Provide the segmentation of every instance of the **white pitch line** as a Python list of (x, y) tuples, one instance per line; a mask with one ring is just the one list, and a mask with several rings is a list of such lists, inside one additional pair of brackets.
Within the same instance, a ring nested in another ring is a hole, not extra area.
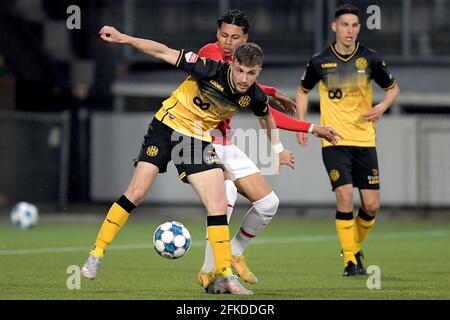
[[(33, 254), (56, 253), (83, 252), (92, 249), (92, 246), (81, 246), (79, 247), (64, 247), (42, 248), (18, 249), (12, 249), (0, 250), (0, 255), (18, 255)], [(283, 237), (271, 238), (261, 238), (253, 240), (251, 244), (263, 244), (284, 243), (307, 242), (337, 241), (337, 235), (313, 235), (311, 236)], [(373, 234), (370, 239), (395, 239), (421, 237), (444, 237), (450, 235), (450, 230), (431, 230), (427, 231), (405, 232), (394, 232)], [(150, 243), (138, 243), (136, 244), (121, 244), (113, 245), (107, 250), (121, 250), (144, 249), (151, 248), (154, 246)], [(191, 245), (194, 246), (203, 246), (205, 241), (193, 241)]]

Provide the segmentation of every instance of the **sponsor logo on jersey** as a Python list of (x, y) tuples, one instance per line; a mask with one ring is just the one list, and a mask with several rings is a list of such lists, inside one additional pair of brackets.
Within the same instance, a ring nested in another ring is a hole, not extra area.
[(186, 62), (190, 63), (194, 63), (197, 62), (198, 58), (198, 55), (196, 53), (192, 52), (189, 52), (185, 54), (185, 58)]
[(338, 88), (339, 89), (333, 90), (329, 90), (328, 93), (328, 98), (331, 99), (336, 99), (338, 100), (342, 98), (343, 94), (342, 90)]
[(323, 69), (328, 68), (335, 68), (337, 67), (337, 63), (322, 63), (321, 66)]
[(210, 80), (210, 83), (216, 88), (222, 92), (224, 91), (223, 85), (222, 87), (218, 82), (214, 80)]
[(221, 163), (220, 160), (217, 155), (215, 151), (216, 150), (208, 150), (209, 155), (205, 155), (204, 158), (204, 162), (209, 165), (217, 163)]
[(375, 184), (380, 184), (380, 181), (378, 176), (368, 176), (368, 183), (372, 185)]
[(378, 184), (380, 183), (379, 174), (379, 170), (377, 169), (372, 169), (372, 175), (370, 175), (367, 177), (369, 185), (370, 184)]

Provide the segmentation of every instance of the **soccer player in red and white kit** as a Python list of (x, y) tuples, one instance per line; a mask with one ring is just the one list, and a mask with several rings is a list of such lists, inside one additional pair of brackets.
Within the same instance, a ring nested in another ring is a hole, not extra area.
[[(232, 240), (231, 244), (232, 252), (232, 265), (240, 277), (247, 282), (253, 284), (257, 283), (257, 278), (248, 267), (243, 254), (250, 241), (264, 229), (274, 216), (279, 206), (279, 200), (253, 161), (232, 142), (233, 130), (230, 125), (231, 116), (217, 126), (217, 130), (212, 132), (213, 144), (217, 154), (223, 163), (228, 173), (225, 185), (228, 208), (227, 216), (229, 221), (231, 216), (238, 192), (252, 202), (252, 206), (243, 219), (241, 227)], [(198, 53), (201, 57), (231, 62), (234, 50), (240, 45), (247, 41), (250, 24), (247, 16), (239, 10), (229, 10), (218, 19), (217, 42), (208, 44), (201, 48)], [(331, 127), (324, 127), (301, 121), (296, 120), (268, 106), (278, 128), (294, 131), (313, 133), (330, 141), (339, 139), (339, 133)], [(198, 281), (203, 287), (207, 288), (214, 278), (215, 264), (210, 242), (206, 241), (204, 264), (198, 274)], [(275, 88), (258, 84), (268, 96), (272, 97), (286, 109), (295, 112), (296, 106), (294, 102)], [(284, 149), (281, 142), (273, 148), (275, 152), (280, 153), (280, 163), (294, 167), (294, 158), (291, 152)], [(246, 83), (238, 84), (245, 87)]]

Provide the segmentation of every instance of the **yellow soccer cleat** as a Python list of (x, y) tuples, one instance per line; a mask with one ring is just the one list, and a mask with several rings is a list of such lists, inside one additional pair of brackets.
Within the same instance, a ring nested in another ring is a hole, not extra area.
[(214, 271), (208, 272), (210, 273), (204, 272), (201, 268), (197, 276), (198, 283), (206, 289), (212, 283), (213, 283), (215, 277), (215, 273)]
[(232, 266), (236, 271), (241, 279), (248, 283), (252, 284), (256, 284), (258, 280), (256, 276), (252, 273), (246, 262), (245, 258), (242, 254), (242, 256), (232, 256), (231, 263)]

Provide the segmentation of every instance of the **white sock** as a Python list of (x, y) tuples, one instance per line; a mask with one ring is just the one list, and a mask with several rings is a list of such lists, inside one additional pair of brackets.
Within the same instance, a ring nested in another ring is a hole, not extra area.
[(243, 219), (240, 230), (236, 234), (231, 243), (232, 256), (241, 256), (252, 239), (261, 232), (274, 216), (279, 206), (279, 199), (273, 191), (270, 194), (261, 199), (254, 202), (252, 207), (246, 214)]
[(233, 181), (229, 180), (225, 180), (225, 189), (227, 204), (227, 222), (229, 223), (237, 198), (237, 189)]
[[(228, 223), (229, 223), (237, 197), (237, 188), (231, 180), (225, 180), (225, 187), (227, 203), (227, 219)], [(208, 273), (215, 270), (215, 262), (213, 253), (210, 242), (208, 240), (208, 235), (206, 234), (205, 252), (204, 263), (202, 267), (202, 271)]]

